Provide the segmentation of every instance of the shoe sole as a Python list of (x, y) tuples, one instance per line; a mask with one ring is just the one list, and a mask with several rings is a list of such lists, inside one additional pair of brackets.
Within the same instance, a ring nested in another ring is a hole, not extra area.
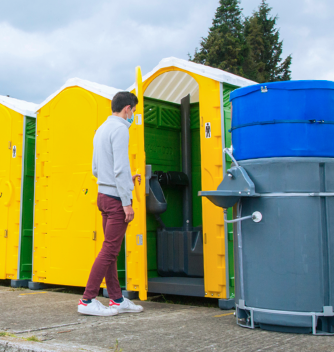
[(123, 310), (118, 310), (118, 314), (127, 313), (140, 313), (144, 311), (145, 310), (136, 311), (125, 309)]
[(105, 317), (114, 316), (119, 314), (118, 312), (113, 314), (108, 315), (94, 314), (95, 313), (81, 312), (78, 308), (78, 313), (85, 315), (100, 316)]

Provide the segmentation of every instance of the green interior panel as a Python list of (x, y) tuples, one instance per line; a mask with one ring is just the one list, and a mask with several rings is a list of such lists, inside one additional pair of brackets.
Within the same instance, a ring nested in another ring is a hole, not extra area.
[(26, 117), (25, 119), (26, 123), (24, 140), (23, 173), (23, 185), (22, 208), (21, 231), (21, 249), (20, 258), (19, 279), (26, 280), (30, 280), (32, 271), (32, 256), (33, 234), (34, 185), (35, 159), (35, 146), (36, 124), (36, 118)]
[[(181, 105), (151, 98), (144, 97), (144, 112), (146, 165), (152, 165), (152, 172), (157, 171), (182, 171), (181, 138)], [(199, 103), (191, 104), (191, 123), (192, 145), (192, 170), (193, 192), (193, 226), (198, 226), (202, 224), (202, 208), (201, 199), (196, 195), (201, 188), (201, 171), (199, 121)], [(182, 204), (182, 188), (176, 187), (163, 187), (164, 194), (168, 205), (166, 212), (161, 215), (161, 218), (167, 227), (182, 227), (183, 223)], [(148, 278), (157, 277), (157, 272), (156, 237), (158, 224), (153, 215), (147, 213), (147, 254)]]
[[(225, 147), (230, 148), (231, 146), (231, 133), (227, 131), (229, 131), (231, 127), (231, 104), (229, 100), (231, 92), (236, 89), (236, 87), (230, 86), (223, 84), (223, 92), (224, 114), (225, 136)], [(229, 274), (230, 298), (234, 298), (235, 294), (234, 279), (234, 263), (233, 240), (233, 224), (228, 224), (228, 243), (229, 265)], [(230, 157), (226, 155), (226, 170), (230, 168), (232, 161)], [(228, 218), (230, 221), (233, 217), (233, 209), (229, 207), (228, 212)]]
[(117, 266), (118, 276), (119, 282), (121, 287), (124, 288), (126, 287), (125, 282), (125, 244), (125, 240), (123, 240), (120, 252), (117, 258)]
[(201, 161), (200, 138), (200, 130), (199, 107), (199, 103), (191, 103), (190, 106), (191, 130), (192, 146), (192, 181), (193, 208), (193, 226), (195, 227), (202, 226), (202, 198), (198, 196), (198, 193), (201, 189)]

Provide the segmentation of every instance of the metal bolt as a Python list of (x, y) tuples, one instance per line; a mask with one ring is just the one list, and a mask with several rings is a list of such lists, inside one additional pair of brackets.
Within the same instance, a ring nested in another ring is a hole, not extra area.
[(204, 294), (207, 295), (207, 293)]
[(213, 296), (213, 294), (210, 295)]

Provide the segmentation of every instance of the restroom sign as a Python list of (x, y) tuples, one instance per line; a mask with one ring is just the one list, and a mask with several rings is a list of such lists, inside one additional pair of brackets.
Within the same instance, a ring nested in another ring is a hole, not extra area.
[(209, 123), (205, 123), (205, 137), (207, 138), (211, 138), (211, 123), (207, 122)]
[(12, 149), (12, 157), (15, 158), (16, 158), (16, 154), (17, 150), (15, 144)]

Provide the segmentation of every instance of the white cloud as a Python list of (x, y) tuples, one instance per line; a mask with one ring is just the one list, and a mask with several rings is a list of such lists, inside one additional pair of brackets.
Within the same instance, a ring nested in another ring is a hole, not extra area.
[[(187, 59), (187, 52), (193, 54), (202, 37), (207, 35), (219, 0), (171, 0), (167, 1), (147, 0), (141, 2), (134, 0), (97, 0), (93, 2), (86, 0), (58, 1), (56, 7), (43, 0), (34, 0), (33, 5), (28, 8), (25, 0), (16, 1), (0, 4), (0, 94), (5, 94), (39, 103), (60, 87), (67, 79), (75, 76), (124, 89), (134, 82), (134, 67), (141, 64), (143, 73), (150, 71), (163, 57), (174, 56)], [(272, 13), (279, 15), (278, 25), (284, 44), (284, 57), (293, 53), (292, 75), (294, 79), (333, 79), (332, 59), (334, 52), (331, 23), (328, 19), (334, 17), (334, 4), (329, 0), (268, 0), (273, 9)], [(250, 15), (257, 7), (261, 0), (242, 0), (245, 15)], [(17, 11), (17, 6), (26, 6), (26, 11)]]
[(75, 18), (68, 23), (50, 31), (46, 31), (40, 28), (35, 31), (16, 28), (7, 22), (0, 23), (0, 94), (9, 94), (19, 98), (40, 102), (60, 86), (69, 78), (75, 76), (121, 88), (125, 88), (134, 82), (134, 66), (141, 65), (144, 73), (150, 70), (164, 57), (173, 56), (187, 58), (187, 52), (193, 53), (202, 35), (206, 35), (212, 20), (212, 15), (217, 5), (217, 1), (211, 1), (211, 6), (200, 1), (185, 0), (182, 4), (174, 0), (164, 4), (151, 0), (145, 1), (145, 6), (134, 0), (125, 0), (121, 2), (101, 2), (99, 8), (94, 10), (89, 18)]

